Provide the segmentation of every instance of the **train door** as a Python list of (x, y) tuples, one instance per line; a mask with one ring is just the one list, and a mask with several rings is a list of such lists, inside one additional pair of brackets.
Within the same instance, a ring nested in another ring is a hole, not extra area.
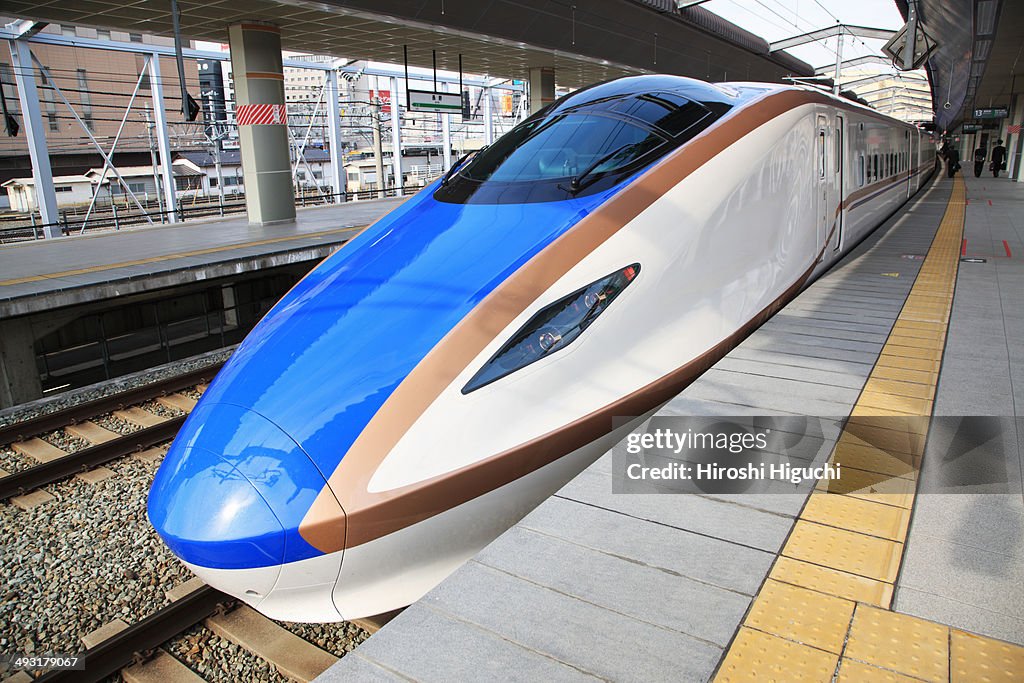
[(816, 160), (818, 207), (818, 216), (819, 248), (825, 249), (830, 238), (833, 234), (833, 226), (837, 224), (836, 211), (838, 205), (834, 167), (829, 158), (834, 155), (829, 150), (830, 146), (828, 116), (818, 114), (816, 130), (817, 134), (815, 154)]
[(916, 165), (911, 160), (916, 159), (914, 152), (914, 146), (916, 135), (912, 135), (909, 131), (905, 131), (906, 143), (906, 166), (903, 170), (907, 175), (907, 196), (909, 198), (913, 194), (915, 181), (912, 175), (912, 165)]
[(843, 115), (836, 115), (835, 122), (834, 144), (835, 154), (835, 166), (834, 170), (836, 217), (834, 245), (834, 250), (838, 251), (842, 245), (844, 217), (845, 211), (844, 203), (845, 199), (845, 128)]

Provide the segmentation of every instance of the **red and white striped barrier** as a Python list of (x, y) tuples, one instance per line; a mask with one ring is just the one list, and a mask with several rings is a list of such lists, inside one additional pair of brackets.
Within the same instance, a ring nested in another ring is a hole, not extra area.
[(287, 121), (286, 104), (249, 104), (247, 105), (238, 105), (236, 109), (237, 125), (285, 125)]

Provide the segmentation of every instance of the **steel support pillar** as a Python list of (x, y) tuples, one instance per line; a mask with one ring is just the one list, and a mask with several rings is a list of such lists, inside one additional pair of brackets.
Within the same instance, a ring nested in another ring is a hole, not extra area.
[(484, 132), (485, 144), (489, 146), (494, 143), (494, 131), (493, 112), (491, 92), (490, 88), (483, 88), (484, 108)]
[(332, 70), (327, 72), (326, 86), (328, 129), (328, 139), (330, 158), (330, 166), (332, 173), (332, 192), (335, 196), (333, 201), (344, 202), (347, 185), (347, 178), (344, 163), (344, 155), (342, 147), (341, 126), (341, 114), (339, 102), (340, 97), (338, 71)]
[(295, 220), (295, 207), (285, 101), (280, 29), (272, 24), (255, 21), (247, 21), (229, 26), (229, 43), (236, 97), (236, 109), (247, 212), (250, 223), (259, 225)]
[(163, 88), (164, 82), (161, 77), (160, 62), (159, 55), (154, 54), (150, 60), (151, 91), (152, 95), (159, 162), (162, 172), (160, 177), (165, 204), (165, 209), (168, 220), (173, 223), (178, 221), (177, 211), (176, 190), (168, 132), (166, 114), (163, 95)]
[[(442, 160), (443, 172), (447, 172), (451, 167), (452, 163), (450, 114), (443, 112), (440, 114), (442, 125)], [(449, 85), (443, 82), (440, 86), (443, 92), (449, 92)]]
[(532, 67), (529, 71), (529, 78), (530, 114), (534, 113), (555, 100), (555, 71), (553, 67)]
[(46, 239), (63, 235), (57, 223), (59, 219), (52, 172), (39, 103), (39, 98), (34, 76), (35, 72), (28, 40), (11, 40), (10, 45), (14, 78), (17, 86), (24, 127), (32, 165), (35, 194)]
[(399, 81), (394, 76), (391, 80), (391, 108), (393, 163), (393, 171), (395, 180), (396, 196), (403, 196), (402, 186), (403, 184), (402, 169), (401, 142), (401, 127), (399, 107), (400, 98), (398, 92)]

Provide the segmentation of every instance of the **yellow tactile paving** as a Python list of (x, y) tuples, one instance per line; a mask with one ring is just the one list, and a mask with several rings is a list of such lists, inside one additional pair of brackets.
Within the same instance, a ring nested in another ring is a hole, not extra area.
[[(963, 233), (965, 197), (963, 180), (957, 178), (944, 216), (915, 283), (829, 460), (841, 466), (841, 479), (818, 482), (722, 664), (716, 681), (836, 681), (840, 683), (933, 681), (982, 683), (1024, 680), (1024, 648), (956, 630), (940, 624), (888, 611), (905, 541), (946, 338)], [(853, 618), (848, 630), (840, 626), (854, 604)]]
[(845, 425), (841, 440), (872, 445), (881, 448), (914, 455), (922, 455), (930, 418), (922, 416), (901, 416), (862, 418), (851, 416)]
[(914, 678), (876, 667), (855, 660), (841, 659), (837, 683), (919, 683), (920, 679)]
[(820, 481), (815, 490), (836, 494), (842, 494), (860, 497), (867, 495), (883, 495), (891, 497), (891, 504), (903, 507), (910, 507), (916, 487), (916, 479), (906, 478), (910, 475), (916, 477), (916, 471), (911, 472), (907, 475), (895, 476), (851, 468), (843, 468), (840, 478)]
[(919, 466), (920, 456), (914, 456), (904, 453), (883, 450), (872, 446), (850, 441), (839, 442), (832, 455), (831, 462), (846, 468), (850, 468), (893, 476), (902, 476), (910, 478)]
[(894, 345), (890, 346), (886, 345), (883, 355), (895, 356), (901, 358), (906, 358), (937, 362), (941, 359), (942, 353), (941, 349), (933, 349), (918, 347), (910, 347)]
[(894, 588), (891, 584), (783, 556), (773, 566), (770, 577), (778, 581), (810, 588), (814, 590), (850, 600), (885, 607), (891, 603)]
[(800, 519), (796, 523), (783, 551), (783, 555), (877, 580), (891, 583), (895, 580), (903, 548), (902, 544)]
[(742, 626), (729, 649), (715, 678), (716, 683), (752, 683), (801, 681), (827, 683), (831, 682), (838, 660), (836, 655), (748, 628)]
[(799, 643), (840, 654), (855, 606), (854, 602), (793, 585), (768, 579), (762, 588), (750, 611), (745, 622), (747, 626)]
[(933, 371), (925, 371), (887, 366), (876, 366), (872, 374), (872, 379), (891, 380), (895, 380), (903, 382), (912, 382), (922, 384), (935, 385), (937, 381), (938, 373)]
[(881, 393), (865, 389), (862, 393), (857, 405), (862, 407), (873, 408), (880, 414), (887, 414), (887, 412), (894, 412), (899, 414), (914, 415), (930, 414), (933, 401), (887, 393)]
[(847, 530), (900, 542), (905, 539), (910, 517), (910, 511), (904, 508), (892, 506), (843, 495), (814, 493), (810, 497), (800, 518), (821, 524), (836, 526)]
[(943, 683), (949, 681), (949, 644), (950, 628), (914, 617), (858, 604), (853, 620), (847, 645), (843, 656), (928, 681)]
[(940, 368), (940, 362), (936, 360), (913, 358), (909, 358), (895, 354), (883, 349), (877, 361), (878, 365), (928, 372), (932, 372), (937, 373)]
[(1008, 683), (1024, 680), (1024, 648), (1000, 641), (953, 629), (951, 636), (951, 683)]
[(923, 400), (932, 400), (935, 391), (934, 386), (930, 384), (878, 377), (873, 374), (865, 385), (864, 390), (873, 392), (915, 398)]

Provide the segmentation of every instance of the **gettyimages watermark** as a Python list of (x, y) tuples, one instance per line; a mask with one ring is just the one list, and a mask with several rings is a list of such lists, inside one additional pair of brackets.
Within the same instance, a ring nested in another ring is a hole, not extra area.
[[(1018, 434), (1024, 434), (1024, 418), (961, 416), (949, 417), (776, 417), (772, 416), (712, 417), (657, 416), (631, 432), (612, 451), (613, 492), (627, 494), (652, 493), (733, 494), (805, 493), (813, 488), (840, 493), (857, 492), (902, 495), (909, 493), (1008, 493), (1021, 488), (1021, 475), (1018, 463)], [(629, 422), (623, 418), (616, 426)]]

